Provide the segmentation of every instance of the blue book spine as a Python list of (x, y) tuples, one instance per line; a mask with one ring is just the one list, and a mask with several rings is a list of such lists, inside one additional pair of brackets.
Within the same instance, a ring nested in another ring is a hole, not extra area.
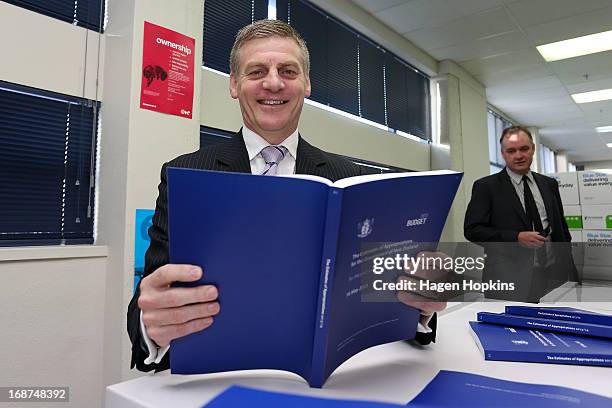
[(511, 351), (492, 350), (484, 352), (485, 360), (499, 361), (522, 362), (549, 363), (558, 364), (581, 365), (611, 367), (612, 363), (610, 359), (597, 354), (584, 353), (570, 353), (564, 352), (560, 353), (550, 352), (525, 352)]
[(612, 327), (587, 323), (582, 323), (559, 320), (538, 318), (533, 317), (513, 315), (501, 313), (478, 312), (477, 317), (478, 321), (495, 324), (516, 327), (520, 327), (555, 332), (568, 333), (580, 335), (589, 336), (612, 338)]
[(506, 306), (505, 311), (507, 314), (527, 316), (576, 322), (597, 324), (601, 325), (612, 326), (612, 315), (601, 314), (568, 307), (541, 307), (519, 306)]
[(334, 277), (337, 251), (339, 238), (342, 204), (343, 189), (334, 187), (330, 187), (325, 228), (325, 234), (323, 242), (322, 258), (317, 311), (315, 322), (313, 345), (311, 377), (309, 383), (313, 387), (321, 388), (326, 379), (325, 376), (325, 363), (327, 359), (327, 345), (332, 288)]

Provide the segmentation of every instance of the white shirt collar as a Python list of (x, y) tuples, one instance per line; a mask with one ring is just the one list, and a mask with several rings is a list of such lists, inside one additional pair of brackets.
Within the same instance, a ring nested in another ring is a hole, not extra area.
[[(507, 167), (506, 166), (506, 170), (509, 176), (513, 182), (517, 185), (519, 185), (522, 181), (523, 177), (524, 176), (514, 172)], [(531, 170), (526, 174), (526, 175), (532, 183), (534, 183), (534, 179)]]
[[(261, 151), (264, 148), (270, 145), (266, 140), (245, 126), (243, 126), (242, 131), (243, 137), (250, 161), (254, 159)], [(299, 133), (297, 128), (289, 137), (282, 142), (282, 146), (286, 148), (293, 158), (296, 159), (297, 155), (297, 149), (299, 138)]]

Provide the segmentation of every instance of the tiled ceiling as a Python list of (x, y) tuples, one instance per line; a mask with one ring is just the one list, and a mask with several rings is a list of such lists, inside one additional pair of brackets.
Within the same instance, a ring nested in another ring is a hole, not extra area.
[(594, 131), (595, 126), (612, 125), (612, 101), (576, 104), (569, 94), (612, 87), (612, 51), (605, 52), (554, 62), (545, 62), (535, 48), (539, 45), (604, 31), (612, 30), (612, 0), (351, 0), (356, 4), (439, 61), (448, 59), (456, 61), (486, 87), (488, 102), (523, 125), (539, 127), (543, 142), (549, 147), (567, 154), (570, 160), (577, 163), (602, 160), (612, 160), (612, 151), (605, 144), (612, 142), (612, 133), (599, 134)]

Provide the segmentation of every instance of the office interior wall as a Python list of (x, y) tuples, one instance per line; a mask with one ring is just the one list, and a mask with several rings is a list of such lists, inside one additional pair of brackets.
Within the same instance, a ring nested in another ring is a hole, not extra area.
[(557, 172), (567, 172), (568, 170), (568, 160), (567, 155), (561, 153), (557, 153), (555, 157), (556, 165)]
[(98, 62), (98, 49), (100, 44), (100, 62), (104, 60), (104, 37), (95, 32), (0, 1), (0, 53), (2, 57), (0, 67), (0, 80), (84, 98), (101, 100), (102, 79), (100, 77), (98, 94), (96, 94), (96, 82)]
[(593, 161), (589, 162), (579, 163), (578, 164), (584, 166), (584, 170), (590, 170), (607, 169), (612, 170), (612, 160), (607, 160), (609, 161)]
[[(71, 254), (63, 254), (61, 250), (50, 248), (54, 253), (51, 259), (28, 259), (22, 256), (15, 257), (7, 256), (9, 252), (14, 254), (16, 250), (4, 248), (0, 253), (0, 274), (2, 281), (0, 288), (0, 320), (2, 327), (0, 385), (5, 386), (69, 386), (70, 402), (61, 406), (102, 408), (101, 396), (103, 355), (104, 292), (106, 267), (105, 250), (74, 259), (83, 248), (63, 248)], [(28, 406), (46, 406), (46, 404), (29, 403)]]
[[(103, 127), (98, 242), (109, 247), (108, 271), (106, 282), (104, 349), (104, 384), (109, 384), (142, 374), (129, 368), (131, 352), (131, 345), (126, 333), (126, 308), (132, 296), (134, 277), (134, 231), (135, 211), (139, 208), (154, 208), (162, 163), (180, 154), (196, 150), (199, 144), (199, 94), (201, 73), (197, 58), (202, 54), (202, 36), (203, 4), (202, 0), (183, 0), (179, 2), (167, 2), (159, 0), (112, 0), (108, 2), (109, 22), (107, 28), (107, 62), (105, 66), (105, 77), (114, 79), (105, 83), (105, 104), (102, 111)], [(139, 108), (142, 63), (144, 20), (195, 38), (194, 108), (193, 119), (163, 114)]]
[[(70, 402), (64, 406), (81, 407), (101, 407), (103, 353), (104, 295), (106, 267), (106, 249), (87, 247), (32, 247), (28, 248), (0, 248), (0, 274), (2, 281), (0, 288), (0, 320), (2, 327), (0, 385), (5, 386), (70, 386)], [(101, 87), (97, 90), (98, 59), (104, 60), (104, 36), (100, 39), (100, 34), (0, 1), (0, 56), (0, 80), (74, 96), (102, 100), (102, 77), (98, 81)]]
[(442, 140), (449, 140), (451, 170), (464, 172), (463, 179), (452, 208), (443, 233), (442, 240), (450, 242), (464, 241), (463, 228), (463, 222), (466, 208), (471, 196), (471, 192), (474, 181), (489, 174), (486, 97), (484, 87), (453, 61), (442, 61), (439, 65), (440, 73), (438, 79), (440, 87), (442, 113), (440, 131)]

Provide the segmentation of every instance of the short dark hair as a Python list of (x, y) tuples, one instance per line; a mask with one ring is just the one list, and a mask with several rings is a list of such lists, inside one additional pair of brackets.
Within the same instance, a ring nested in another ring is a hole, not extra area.
[(506, 128), (503, 130), (500, 139), (500, 146), (502, 145), (503, 141), (504, 138), (509, 135), (517, 134), (520, 132), (524, 132), (528, 136), (532, 143), (533, 143), (533, 138), (531, 132), (526, 128), (522, 126), (519, 126), (515, 125)]
[(237, 74), (239, 67), (239, 52), (241, 48), (245, 43), (254, 39), (276, 37), (293, 39), (300, 48), (302, 59), (302, 67), (307, 78), (308, 77), (310, 68), (310, 55), (305, 41), (302, 37), (293, 27), (286, 23), (279, 20), (273, 20), (265, 19), (254, 22), (240, 29), (236, 35), (234, 43), (230, 55), (230, 69), (232, 73)]

